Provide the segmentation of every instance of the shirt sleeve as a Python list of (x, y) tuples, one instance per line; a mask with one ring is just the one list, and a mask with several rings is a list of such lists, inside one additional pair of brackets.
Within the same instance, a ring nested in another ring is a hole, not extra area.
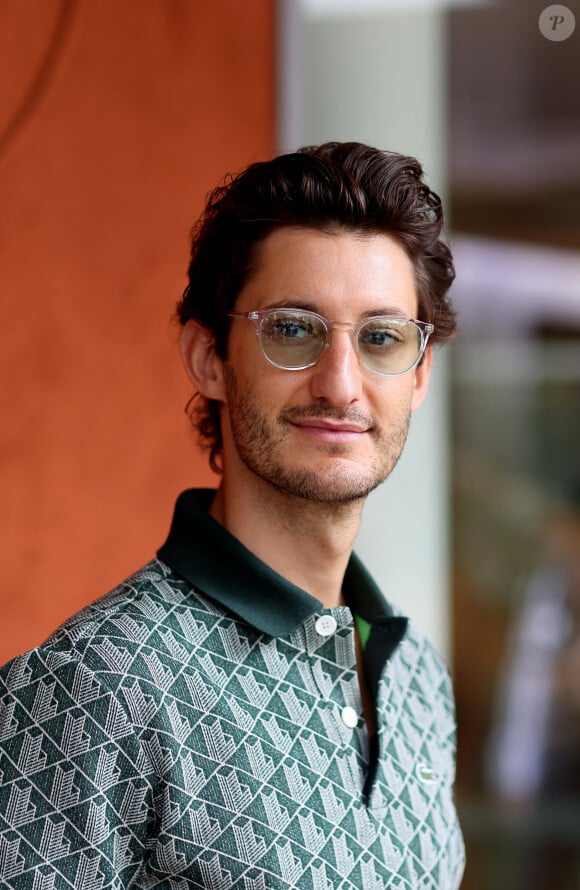
[(128, 888), (144, 864), (154, 816), (152, 769), (121, 700), (74, 654), (39, 648), (17, 658), (0, 670), (0, 887), (18, 890), (63, 890), (67, 888), (99, 887)]

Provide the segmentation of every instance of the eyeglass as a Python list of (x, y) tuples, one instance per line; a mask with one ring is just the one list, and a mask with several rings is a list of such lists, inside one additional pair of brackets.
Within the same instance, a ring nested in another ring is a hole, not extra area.
[(361, 362), (369, 370), (382, 376), (396, 376), (406, 373), (418, 365), (425, 351), (430, 336), (434, 331), (434, 325), (412, 319), (388, 316), (375, 316), (362, 319), (359, 323), (330, 321), (315, 312), (293, 308), (274, 308), (259, 311), (241, 312), (230, 312), (228, 316), (246, 318), (253, 322), (263, 354), (268, 361), (277, 368), (288, 370), (301, 370), (314, 366), (330, 343), (330, 331), (334, 328), (351, 331), (352, 342)]

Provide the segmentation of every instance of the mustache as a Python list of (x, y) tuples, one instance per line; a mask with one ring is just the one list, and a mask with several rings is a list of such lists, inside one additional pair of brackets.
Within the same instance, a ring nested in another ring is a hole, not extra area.
[(279, 420), (284, 423), (291, 422), (298, 420), (309, 419), (325, 420), (330, 419), (340, 422), (349, 422), (359, 424), (371, 430), (376, 429), (376, 424), (373, 418), (356, 408), (340, 408), (330, 405), (316, 405), (311, 405), (297, 406), (286, 409), (280, 413)]

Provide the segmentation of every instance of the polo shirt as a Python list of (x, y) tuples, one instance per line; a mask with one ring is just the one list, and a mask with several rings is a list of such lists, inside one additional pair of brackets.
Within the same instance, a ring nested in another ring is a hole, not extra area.
[[(344, 579), (345, 606), (330, 609), (273, 571), (207, 514), (214, 491), (189, 489), (178, 498), (169, 537), (152, 560), (120, 586), (67, 621), (43, 645), (9, 662), (0, 672), (0, 886), (20, 890), (128, 888), (277, 890), (281, 888), (372, 890), (388, 887), (457, 890), (463, 870), (464, 849), (453, 800), (455, 725), (452, 695), (446, 667), (419, 631), (388, 604), (358, 559), (352, 555)], [(356, 670), (355, 637), (357, 624), (364, 647), (364, 671), (376, 705), (377, 736), (368, 742)]]

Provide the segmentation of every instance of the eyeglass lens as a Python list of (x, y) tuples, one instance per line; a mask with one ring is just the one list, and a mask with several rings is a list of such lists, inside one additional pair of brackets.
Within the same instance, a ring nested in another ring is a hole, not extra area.
[[(286, 369), (301, 369), (313, 365), (320, 357), (327, 343), (329, 332), (322, 319), (308, 311), (286, 310), (272, 310), (263, 319), (260, 328), (260, 336), (264, 354), (273, 364)], [(383, 317), (367, 319), (358, 329), (357, 344), (360, 357), (366, 367), (380, 374), (400, 374), (410, 369), (416, 363), (422, 344), (421, 330), (413, 321)]]

